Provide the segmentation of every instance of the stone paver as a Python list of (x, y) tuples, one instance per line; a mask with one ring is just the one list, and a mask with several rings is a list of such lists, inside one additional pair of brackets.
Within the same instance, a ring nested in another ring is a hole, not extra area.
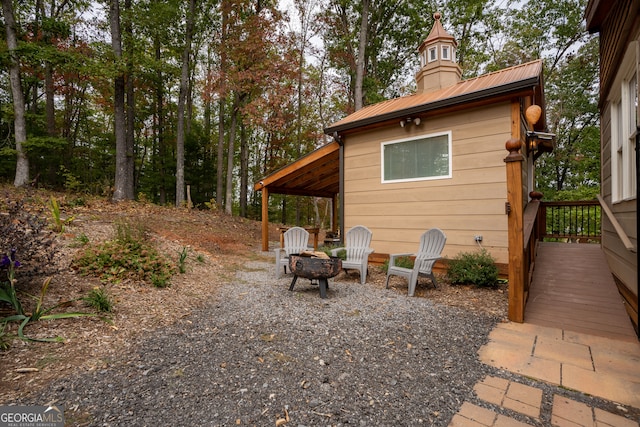
[[(640, 343), (615, 340), (527, 324), (505, 323), (496, 326), (489, 336), (490, 341), (479, 350), (479, 357), (483, 363), (534, 379), (539, 380), (636, 408), (640, 408)], [(541, 389), (494, 376), (487, 376), (475, 385), (474, 390), (476, 397), (490, 404), (523, 414), (540, 422), (544, 396)], [(551, 407), (551, 425), (558, 427), (640, 427), (640, 422), (596, 408), (560, 395), (554, 395)], [(525, 427), (529, 425), (492, 410), (465, 401), (459, 412), (453, 418), (449, 426), (472, 427)]]
[(596, 426), (601, 427), (638, 427), (638, 423), (618, 415), (607, 412), (598, 408), (595, 408), (594, 413), (596, 422)]
[(578, 344), (556, 339), (550, 339), (546, 337), (538, 337), (535, 347), (534, 357), (556, 361), (563, 364), (570, 364), (585, 369), (593, 369), (593, 365), (591, 353), (589, 346), (581, 344)]
[(502, 406), (521, 413), (534, 418), (539, 418), (542, 399), (542, 390), (533, 387), (513, 382), (511, 381)]
[(585, 404), (561, 396), (555, 395), (553, 399), (552, 418), (552, 425), (561, 426), (593, 426), (593, 416), (591, 408)]

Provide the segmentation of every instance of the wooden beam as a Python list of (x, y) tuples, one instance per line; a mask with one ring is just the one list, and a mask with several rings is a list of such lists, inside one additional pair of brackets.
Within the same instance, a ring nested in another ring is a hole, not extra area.
[(267, 187), (262, 188), (262, 204), (261, 208), (262, 222), (262, 251), (268, 251), (269, 247), (269, 222), (268, 213), (269, 191)]

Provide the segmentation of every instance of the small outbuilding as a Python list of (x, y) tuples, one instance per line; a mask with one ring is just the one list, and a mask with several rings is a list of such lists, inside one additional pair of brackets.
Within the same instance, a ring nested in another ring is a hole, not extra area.
[[(552, 150), (552, 141), (545, 133), (545, 112), (542, 61), (534, 61), (462, 81), (462, 72), (456, 61), (456, 40), (443, 28), (440, 15), (436, 14), (433, 28), (418, 50), (421, 67), (416, 75), (417, 89), (415, 94), (370, 105), (327, 127), (325, 131), (335, 141), (257, 183), (254, 189), (263, 191), (263, 228), (268, 220), (264, 213), (269, 191), (278, 192), (275, 184), (285, 182), (287, 173), (295, 177), (311, 170), (311, 163), (333, 169), (334, 179), (332, 189), (337, 208), (342, 233), (355, 225), (366, 225), (373, 233), (372, 245), (377, 256), (393, 253), (415, 251), (421, 234), (427, 229), (437, 226), (447, 234), (447, 243), (442, 255), (451, 258), (461, 252), (474, 250), (481, 246), (488, 250), (505, 271), (509, 262), (510, 227), (518, 226), (518, 222), (508, 220), (510, 212), (517, 211), (519, 219), (535, 188), (534, 161), (540, 153)], [(317, 180), (297, 181), (296, 194), (304, 194), (305, 185), (313, 186)], [(520, 165), (515, 180), (507, 165), (515, 159)], [(332, 162), (322, 162), (322, 151), (333, 158)], [(330, 182), (326, 175), (316, 170), (313, 175)], [(538, 116), (528, 119), (524, 116), (527, 110)], [(511, 158), (504, 145), (510, 140)]]

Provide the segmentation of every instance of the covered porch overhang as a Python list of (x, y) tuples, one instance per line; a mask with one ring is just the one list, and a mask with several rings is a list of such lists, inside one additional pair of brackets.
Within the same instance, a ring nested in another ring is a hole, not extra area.
[(341, 146), (335, 141), (321, 147), (265, 177), (254, 185), (254, 190), (262, 192), (261, 214), (262, 220), (262, 251), (268, 251), (269, 229), (268, 207), (270, 194), (279, 194), (328, 198), (332, 199), (332, 224), (337, 224), (338, 212), (337, 200), (341, 190), (340, 186), (341, 180), (340, 176), (341, 168)]

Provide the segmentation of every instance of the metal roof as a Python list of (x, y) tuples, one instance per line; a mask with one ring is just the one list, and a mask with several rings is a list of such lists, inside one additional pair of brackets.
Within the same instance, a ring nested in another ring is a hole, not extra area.
[[(516, 66), (462, 81), (452, 86), (432, 92), (410, 95), (374, 104), (363, 108), (347, 116), (341, 120), (324, 129), (326, 134), (333, 134), (393, 119), (402, 119), (442, 108), (513, 93), (540, 86), (539, 95), (542, 96), (542, 61), (538, 60)], [(535, 101), (542, 106), (544, 102), (540, 99)]]

